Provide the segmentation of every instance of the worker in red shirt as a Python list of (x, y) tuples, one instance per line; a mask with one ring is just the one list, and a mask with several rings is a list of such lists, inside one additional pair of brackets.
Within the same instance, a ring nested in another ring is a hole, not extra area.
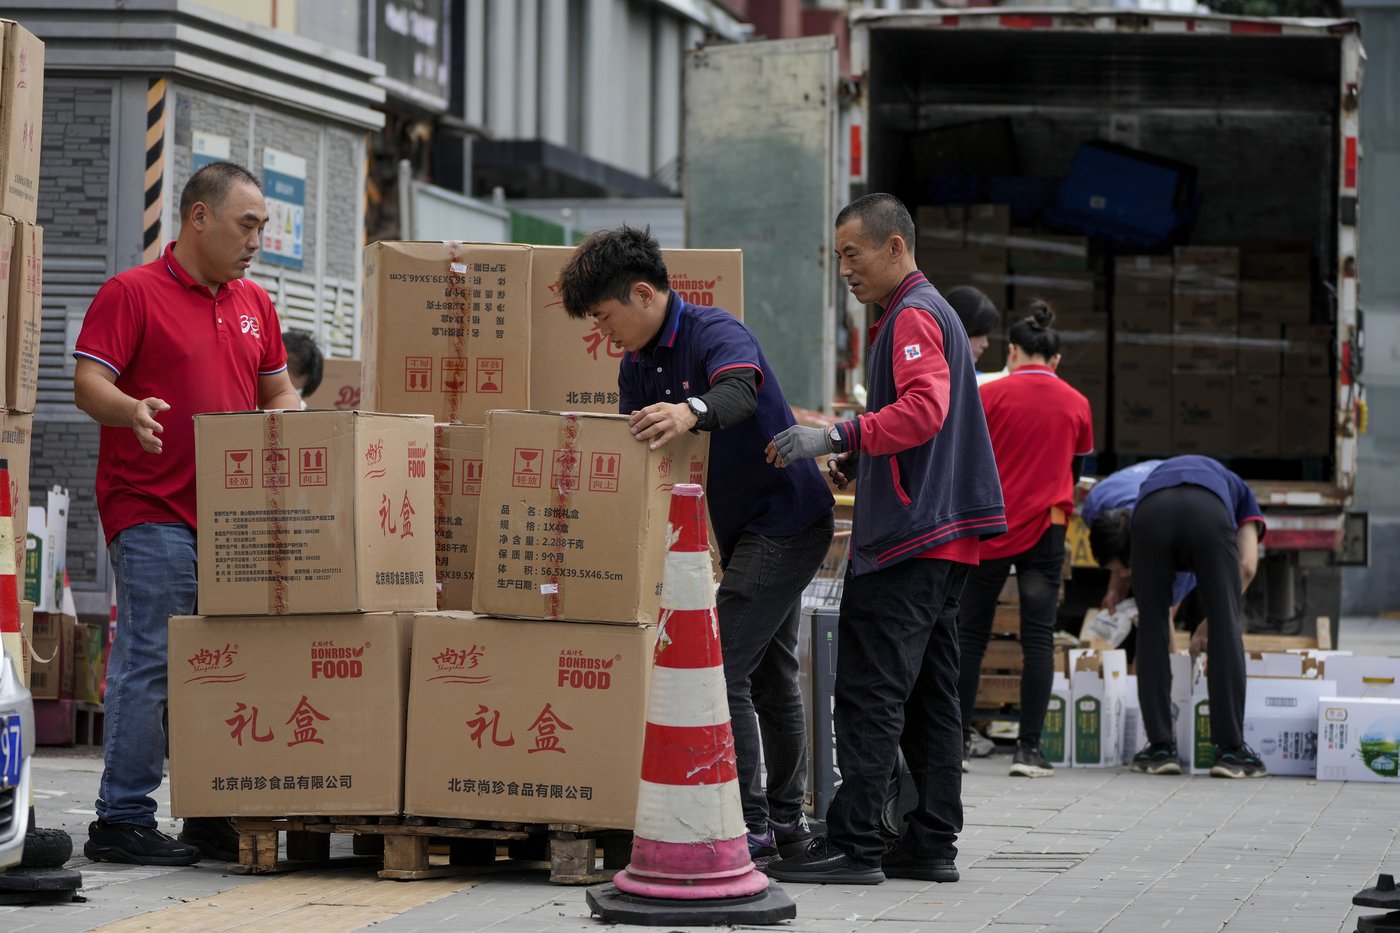
[(237, 860), (238, 836), (228, 819), (187, 818), (180, 840), (158, 830), (153, 792), (160, 786), (167, 741), (164, 718), (167, 695), (167, 620), (172, 615), (192, 615), (196, 609), (196, 525), (194, 416), (205, 412), (301, 408), (300, 400), (289, 379), (279, 319), (265, 290), (245, 278), (269, 215), (258, 180), (244, 168), (219, 161), (196, 171), (181, 193), (179, 237), (155, 261), (116, 275), (99, 290), (88, 310), (75, 347), (75, 405), (102, 426), (95, 492), (116, 582), (118, 618), (108, 669), (105, 703), (105, 766), (84, 853), (91, 860), (167, 866), (192, 864), (202, 857)]
[(1008, 377), (981, 385), (980, 392), (1003, 491), (1008, 533), (982, 542), (979, 565), (972, 568), (962, 595), (958, 626), (961, 659), (959, 685), (964, 737), (964, 771), (969, 770), (972, 719), (984, 656), (999, 595), (1013, 565), (1020, 595), (1022, 670), (1020, 729), (1010, 775), (1046, 778), (1054, 774), (1040, 750), (1040, 737), (1053, 681), (1053, 636), (1063, 565), (1066, 526), (1083, 457), (1093, 452), (1090, 405), (1083, 395), (1058, 378), (1054, 371), (1060, 355), (1059, 336), (1053, 328), (1054, 312), (1044, 301), (1033, 302), (1029, 316), (1013, 325), (1009, 334)]

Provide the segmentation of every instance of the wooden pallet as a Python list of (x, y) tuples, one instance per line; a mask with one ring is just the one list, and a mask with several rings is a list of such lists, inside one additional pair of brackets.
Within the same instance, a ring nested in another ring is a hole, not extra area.
[[(229, 870), (236, 874), (269, 874), (302, 869), (381, 864), (380, 879), (409, 880), (547, 867), (553, 884), (592, 884), (607, 880), (630, 858), (631, 832), (565, 823), (533, 824), (416, 817), (334, 817), (304, 816), (277, 818), (234, 818), (239, 835), (239, 862)], [(333, 834), (351, 834), (354, 856), (331, 858), (329, 846)], [(446, 863), (432, 861), (434, 846), (448, 850)], [(285, 858), (279, 858), (279, 837), (285, 833)], [(604, 868), (596, 867), (601, 845)]]

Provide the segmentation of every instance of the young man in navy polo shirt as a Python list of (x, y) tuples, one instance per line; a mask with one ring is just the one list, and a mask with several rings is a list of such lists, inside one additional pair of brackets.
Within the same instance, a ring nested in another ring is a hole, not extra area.
[[(633, 437), (655, 450), (686, 431), (711, 432), (707, 499), (723, 573), (717, 596), (720, 636), (741, 793), (751, 855), (761, 867), (782, 853), (800, 850), (813, 835), (802, 809), (806, 783), (807, 746), (796, 650), (802, 592), (823, 561), (833, 535), (833, 497), (816, 464), (810, 461), (797, 470), (773, 471), (764, 464), (764, 449), (770, 438), (795, 423), (790, 407), (753, 334), (725, 309), (693, 306), (672, 292), (658, 242), (647, 232), (625, 227), (590, 235), (560, 274), (560, 292), (566, 310), (573, 318), (593, 317), (602, 333), (626, 352), (619, 369), (621, 413), (629, 415)], [(762, 754), (768, 777), (766, 795), (759, 778), (761, 724)]]
[(1149, 745), (1135, 755), (1129, 769), (1147, 774), (1180, 774), (1170, 711), (1171, 606), (1182, 594), (1173, 585), (1181, 571), (1193, 572), (1206, 621), (1207, 679), (1215, 760), (1210, 772), (1214, 777), (1245, 778), (1268, 776), (1264, 764), (1242, 740), (1246, 679), (1239, 615), (1240, 599), (1257, 570), (1258, 544), (1264, 533), (1263, 516), (1251, 488), (1237, 475), (1207, 456), (1181, 456), (1162, 461), (1148, 472), (1136, 469), (1116, 485), (1118, 498), (1137, 483), (1133, 506), (1097, 511), (1101, 497), (1092, 492), (1083, 512), (1090, 523), (1090, 544), (1096, 561), (1114, 576), (1121, 596), (1122, 582), (1129, 574), (1139, 614), (1136, 661), (1139, 697)]
[[(836, 217), (836, 246), (841, 273), (857, 301), (878, 306), (880, 317), (869, 333), (867, 412), (827, 430), (795, 426), (774, 437), (768, 455), (770, 462), (791, 468), (815, 456), (857, 457), (830, 467), (841, 484), (852, 471), (858, 477), (850, 568), (841, 600), (835, 702), (837, 757), (843, 780), (827, 812), (828, 834), (801, 853), (769, 867), (770, 876), (787, 882), (876, 884), (890, 877), (946, 882), (958, 881), (956, 838), (961, 829), (962, 724), (957, 687), (959, 672), (957, 621), (960, 596), (971, 566), (978, 564), (980, 539), (1007, 531), (1000, 482), (977, 385), (972, 351), (958, 315), (915, 266), (914, 224), (905, 206), (889, 194), (872, 194), (847, 205)], [(908, 814), (906, 834), (888, 852), (880, 831), (881, 812), (900, 747), (906, 757), (918, 791), (918, 805)]]
[(244, 277), (259, 246), (268, 211), (257, 179), (241, 167), (221, 161), (193, 174), (181, 195), (179, 236), (157, 260), (109, 279), (92, 301), (76, 343), (75, 404), (102, 426), (96, 486), (98, 506), (115, 575), (119, 616), (108, 668), (104, 772), (84, 854), (92, 860), (157, 865), (188, 865), (204, 856), (236, 861), (239, 838), (228, 820), (187, 819), (179, 841), (157, 830), (152, 792), (161, 784), (165, 749), (167, 618), (196, 611), (196, 529), (194, 416), (206, 412), (301, 408), (288, 376), (279, 320), (266, 291)]

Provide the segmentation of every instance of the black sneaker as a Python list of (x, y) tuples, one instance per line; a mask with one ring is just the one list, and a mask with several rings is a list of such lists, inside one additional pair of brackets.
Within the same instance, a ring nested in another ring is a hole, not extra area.
[(229, 818), (204, 817), (202, 818), (186, 818), (178, 838), (182, 842), (198, 849), (203, 858), (227, 862), (237, 862), (239, 858), (239, 835)]
[(973, 744), (970, 736), (965, 738), (963, 748), (962, 769), (964, 773), (970, 773), (971, 769), (970, 760), (973, 755)]
[(154, 828), (128, 823), (109, 823), (98, 819), (90, 824), (84, 854), (89, 860), (119, 863), (160, 866), (179, 866), (192, 865), (200, 860), (200, 850), (177, 840)]
[(1219, 746), (1215, 746), (1215, 762), (1210, 771), (1210, 776), (1235, 779), (1268, 777), (1269, 773), (1260, 758), (1245, 744), (1229, 749)]
[(756, 868), (762, 871), (770, 864), (779, 860), (780, 854), (774, 840), (774, 831), (771, 826), (766, 828), (763, 833), (757, 834), (750, 831), (747, 835), (747, 840), (749, 855)]
[(1182, 773), (1175, 743), (1150, 743), (1134, 756), (1129, 766), (1130, 771), (1155, 775), (1178, 775)]
[(888, 878), (919, 880), (946, 883), (958, 882), (960, 876), (953, 859), (949, 858), (922, 857), (915, 854), (900, 843), (895, 843), (882, 859), (882, 870)]
[(817, 836), (801, 854), (770, 864), (765, 871), (772, 878), (781, 881), (816, 884), (838, 883), (870, 885), (883, 883), (886, 877), (880, 866), (864, 866), (856, 862), (846, 853), (828, 844), (825, 836)]
[(1052, 777), (1055, 773), (1052, 767), (1045, 759), (1038, 743), (1031, 745), (1018, 744), (1008, 773), (1012, 776), (1020, 776), (1032, 778)]
[(805, 813), (799, 813), (795, 820), (785, 823), (770, 820), (769, 823), (778, 853), (785, 858), (800, 854), (814, 838), (825, 830), (824, 824), (811, 822)]

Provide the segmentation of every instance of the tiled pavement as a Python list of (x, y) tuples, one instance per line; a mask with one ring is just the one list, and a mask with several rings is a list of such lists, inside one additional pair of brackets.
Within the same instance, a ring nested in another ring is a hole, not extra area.
[[(806, 933), (972, 933), (977, 930), (1004, 933), (1143, 933), (1153, 931), (1256, 933), (1350, 933), (1365, 910), (1351, 907), (1351, 896), (1383, 870), (1400, 874), (1396, 837), (1400, 821), (1400, 786), (1375, 784), (1318, 782), (1299, 778), (1230, 781), (1198, 777), (1152, 777), (1110, 770), (1067, 769), (1044, 781), (1008, 778), (1007, 756), (976, 760), (964, 781), (966, 823), (961, 842), (962, 881), (954, 886), (895, 880), (874, 887), (785, 885), (798, 904), (799, 919), (779, 927)], [(269, 885), (268, 880), (227, 874), (222, 865), (167, 869), (93, 865), (78, 857), (72, 864), (83, 871), (85, 903), (0, 910), (0, 932), (78, 933), (138, 915), (153, 928), (173, 929), (158, 911), (245, 885)], [(582, 889), (552, 886), (538, 872), (483, 876), (474, 884), (392, 916), (364, 914), (379, 933), (442, 930), (502, 933), (573, 933), (607, 928), (589, 916)], [(41, 826), (61, 825), (74, 835), (75, 852), (81, 853), (101, 761), (90, 752), (43, 750), (36, 764)], [(407, 897), (414, 882), (379, 882), (370, 869), (342, 869), (366, 889), (354, 902)], [(1343, 636), (1343, 647), (1400, 655), (1393, 623)], [(261, 920), (244, 915), (217, 927), (292, 932), (281, 917)], [(356, 929), (354, 908), (340, 908), (336, 929)], [(333, 851), (349, 854), (349, 837), (336, 836)], [(164, 787), (158, 795), (162, 815), (169, 811)], [(328, 930), (313, 923), (295, 929)]]
[[(1355, 930), (1359, 910), (1349, 904), (1353, 892), (1373, 883), (1378, 870), (1400, 870), (1400, 853), (1395, 850), (1400, 787), (1374, 784), (1316, 782), (1298, 778), (1228, 781), (1197, 777), (1152, 777), (1111, 770), (1063, 769), (1050, 779), (1032, 781), (1006, 776), (1007, 756), (978, 759), (965, 781), (966, 824), (961, 843), (962, 882), (952, 886), (893, 880), (875, 887), (786, 885), (799, 907), (799, 917), (785, 928), (810, 933), (944, 933), (980, 931), (1141, 933), (1145, 930), (1265, 933)], [(73, 863), (83, 871), (85, 904), (0, 909), (0, 930), (75, 933), (263, 880), (225, 874), (222, 866), (168, 869), (92, 865), (79, 858)], [(373, 929), (387, 933), (429, 930), (561, 933), (603, 929), (589, 917), (582, 890), (549, 885), (541, 872), (481, 877), (475, 885), (381, 921)], [(42, 823), (68, 827), (80, 853), (98, 762), (92, 758), (47, 756), (39, 761)], [(377, 881), (369, 869), (343, 869), (344, 875), (403, 894), (406, 883)], [(349, 853), (347, 837), (336, 837), (336, 850)]]

